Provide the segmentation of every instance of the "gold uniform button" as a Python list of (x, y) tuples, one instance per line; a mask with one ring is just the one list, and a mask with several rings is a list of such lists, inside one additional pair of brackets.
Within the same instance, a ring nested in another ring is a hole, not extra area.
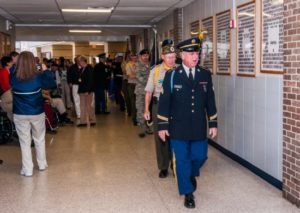
[(192, 96), (192, 99), (194, 99), (194, 96)]
[(194, 103), (192, 103), (192, 106), (194, 106)]
[(192, 110), (192, 113), (194, 113), (194, 110)]
[(191, 91), (194, 92), (194, 89)]

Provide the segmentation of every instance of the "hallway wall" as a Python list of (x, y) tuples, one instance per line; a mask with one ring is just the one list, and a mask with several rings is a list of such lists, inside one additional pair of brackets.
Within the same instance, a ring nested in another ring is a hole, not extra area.
[[(283, 75), (264, 74), (260, 73), (260, 1), (257, 1), (256, 6), (256, 58), (256, 77), (241, 77), (236, 75), (236, 29), (232, 29), (231, 70), (232, 76), (213, 75), (217, 106), (218, 110), (219, 130), (217, 141), (220, 145), (254, 165), (279, 180), (282, 180), (282, 143), (283, 139), (282, 132), (282, 121)], [(189, 33), (190, 23), (199, 20), (215, 15), (220, 12), (233, 8), (233, 0), (197, 0), (183, 8), (183, 38), (186, 39), (190, 37)], [(249, 2), (244, 0), (237, 0), (236, 6)], [(159, 29), (167, 29), (169, 26), (164, 27), (158, 24)], [(161, 24), (167, 22), (162, 19)]]
[(11, 50), (14, 50), (15, 49), (15, 45), (16, 37), (15, 28), (14, 28), (11, 30), (7, 31), (6, 28), (6, 22), (5, 24), (6, 19), (4, 19), (4, 18), (0, 16), (0, 32), (10, 35), (11, 41)]

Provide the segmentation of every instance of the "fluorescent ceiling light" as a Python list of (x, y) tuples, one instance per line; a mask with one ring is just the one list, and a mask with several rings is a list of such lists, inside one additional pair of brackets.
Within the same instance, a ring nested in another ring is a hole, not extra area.
[(62, 9), (62, 12), (71, 12), (86, 13), (111, 13), (111, 11), (115, 8), (111, 7), (113, 8), (96, 8), (80, 9)]
[(101, 30), (69, 30), (70, 33), (101, 33)]
[(200, 33), (198, 32), (190, 32), (191, 35), (198, 35)]

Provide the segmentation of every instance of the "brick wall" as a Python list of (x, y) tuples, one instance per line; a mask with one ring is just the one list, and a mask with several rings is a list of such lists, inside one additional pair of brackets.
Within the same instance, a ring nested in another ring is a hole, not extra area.
[(300, 0), (284, 0), (284, 68), (285, 72), (284, 76), (283, 117), (283, 196), (291, 202), (300, 207)]

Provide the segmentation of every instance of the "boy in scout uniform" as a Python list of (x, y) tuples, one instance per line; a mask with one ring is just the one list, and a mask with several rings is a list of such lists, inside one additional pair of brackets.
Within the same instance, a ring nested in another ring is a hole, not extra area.
[(165, 39), (162, 44), (162, 59), (164, 61), (160, 64), (155, 66), (150, 72), (146, 88), (145, 89), (146, 93), (145, 98), (145, 105), (144, 116), (146, 120), (150, 120), (150, 114), (149, 107), (152, 98), (152, 114), (154, 129), (154, 137), (155, 141), (156, 149), (157, 162), (159, 170), (160, 170), (159, 175), (160, 178), (164, 178), (168, 176), (168, 171), (169, 165), (171, 158), (171, 154), (169, 145), (169, 141), (164, 142), (159, 138), (157, 128), (157, 114), (158, 102), (161, 91), (162, 93), (162, 88), (163, 80), (167, 71), (172, 70), (175, 66), (176, 55), (172, 39)]
[(169, 135), (170, 139), (171, 149), (173, 153), (173, 163), (178, 185), (180, 195), (185, 195), (184, 205), (188, 208), (195, 208), (195, 204), (193, 192), (195, 191), (197, 186), (196, 177), (199, 176), (199, 171), (206, 159), (208, 146), (207, 141), (207, 119), (208, 117), (209, 134), (213, 139), (217, 134), (217, 113), (215, 103), (215, 98), (211, 75), (210, 71), (204, 69), (198, 66), (200, 41), (197, 37), (181, 42), (178, 46), (181, 52), (182, 64), (174, 70), (166, 74), (163, 84), (163, 90), (159, 100), (158, 113), (158, 128), (160, 137), (164, 142)]

